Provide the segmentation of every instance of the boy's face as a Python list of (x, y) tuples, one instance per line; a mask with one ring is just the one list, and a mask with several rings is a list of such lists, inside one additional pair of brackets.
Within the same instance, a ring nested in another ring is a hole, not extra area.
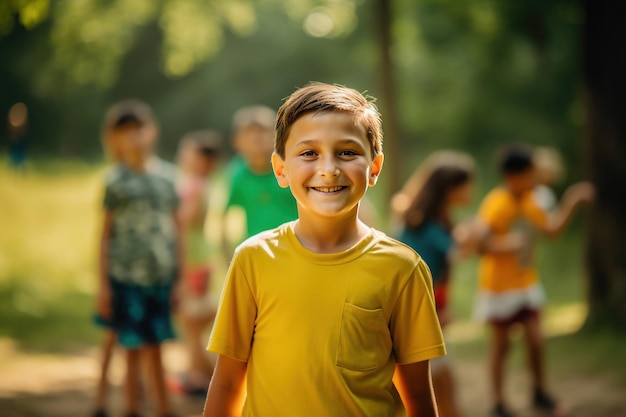
[(447, 197), (449, 204), (456, 206), (465, 206), (469, 204), (472, 200), (473, 190), (473, 182), (468, 180), (465, 184), (461, 185), (450, 190)]
[(530, 168), (522, 172), (514, 174), (509, 174), (505, 177), (507, 185), (511, 191), (515, 194), (522, 194), (533, 189), (537, 183), (536, 178), (536, 173), (534, 167), (530, 167)]
[(205, 177), (214, 171), (217, 164), (216, 158), (203, 155), (202, 153), (193, 146), (189, 145), (184, 147), (181, 151), (178, 157), (178, 164), (183, 172), (189, 175), (201, 177)]
[(138, 124), (129, 124), (114, 129), (111, 134), (111, 140), (118, 151), (123, 162), (133, 165), (144, 162), (151, 153), (155, 140), (155, 135), (152, 134), (153, 130), (146, 126), (142, 126)]
[(270, 161), (273, 150), (274, 131), (258, 125), (253, 124), (239, 130), (234, 139), (234, 145), (237, 152), (241, 155), (252, 170), (261, 172), (271, 170)]
[(279, 183), (283, 187), (289, 186), (298, 204), (299, 218), (306, 214), (322, 217), (335, 217), (358, 213), (358, 206), (368, 187), (375, 185), (383, 164), (382, 153), (372, 160), (371, 147), (363, 127), (355, 124), (353, 116), (349, 113), (337, 111), (328, 111), (319, 113), (314, 112), (303, 115), (292, 126), (285, 145), (285, 159), (276, 154), (272, 156), (274, 171)]

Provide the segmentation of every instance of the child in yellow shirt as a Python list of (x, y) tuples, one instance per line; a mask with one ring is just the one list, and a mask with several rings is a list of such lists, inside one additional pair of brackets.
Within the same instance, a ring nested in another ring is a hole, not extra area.
[(365, 225), (358, 217), (360, 203), (368, 187), (375, 185), (383, 165), (381, 120), (376, 107), (357, 91), (344, 87), (315, 83), (293, 92), (279, 110), (276, 123), (275, 151), (272, 157), (273, 169), (279, 184), (290, 189), (297, 202), (298, 219), (250, 238), (237, 248), (229, 269), (208, 348), (219, 355), (208, 393), (204, 413), (204, 417), (241, 416), (305, 417), (388, 416), (434, 417), (436, 413), (429, 374), (429, 359), (446, 354), (435, 310), (430, 273), (422, 259), (410, 248)]
[(515, 224), (521, 221), (529, 223), (534, 229), (548, 236), (555, 236), (565, 229), (578, 206), (592, 200), (593, 188), (589, 183), (578, 183), (567, 189), (558, 208), (550, 212), (541, 206), (534, 192), (537, 181), (532, 149), (522, 145), (514, 144), (503, 150), (500, 156), (499, 167), (505, 182), (487, 194), (481, 205), (478, 217), (486, 238), (491, 244), (485, 244), (479, 267), (480, 288), (477, 315), (489, 324), (492, 330), (493, 340), (490, 355), (490, 375), (494, 406), (492, 416), (497, 417), (509, 417), (513, 416), (504, 403), (503, 392), (505, 359), (510, 345), (510, 331), (514, 325), (521, 324), (524, 329), (534, 390), (533, 405), (558, 417), (565, 414), (565, 408), (548, 394), (544, 378), (543, 343), (539, 313), (545, 302), (545, 295), (538, 279), (537, 269), (529, 256), (520, 254), (527, 252), (528, 238), (514, 233)]

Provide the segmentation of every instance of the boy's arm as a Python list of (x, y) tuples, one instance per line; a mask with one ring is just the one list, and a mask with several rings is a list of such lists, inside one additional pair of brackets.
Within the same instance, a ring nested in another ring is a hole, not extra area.
[(472, 238), (475, 241), (474, 246), (477, 252), (481, 254), (490, 253), (517, 253), (533, 243), (531, 237), (528, 233), (522, 231), (510, 232), (504, 235), (498, 236), (494, 235), (490, 226), (483, 219), (476, 219), (469, 228)]
[(547, 236), (554, 237), (561, 233), (567, 226), (571, 220), (577, 208), (581, 205), (593, 201), (594, 195), (594, 188), (592, 184), (588, 182), (580, 182), (569, 187), (564, 194), (558, 209), (553, 215), (551, 215), (542, 230)]
[(242, 362), (223, 355), (219, 355), (217, 361), (215, 371), (211, 380), (208, 391), (203, 414), (204, 417), (240, 417), (245, 397), (245, 383), (247, 367), (247, 362)]
[(109, 318), (111, 314), (111, 291), (109, 279), (108, 248), (112, 230), (113, 218), (112, 213), (107, 209), (104, 216), (102, 235), (101, 234), (99, 255), (98, 292), (97, 306), (99, 315), (105, 318)]
[(482, 242), (482, 246), (480, 248), (482, 253), (517, 253), (532, 244), (531, 236), (524, 232), (519, 231), (517, 232), (511, 232), (503, 236), (498, 236), (490, 235)]
[(181, 299), (184, 283), (185, 263), (185, 258), (186, 254), (185, 250), (184, 227), (180, 210), (176, 210), (172, 213), (176, 227), (176, 248), (177, 270), (172, 286), (171, 300), (172, 308), (176, 310)]
[(222, 225), (221, 229), (222, 233), (222, 248), (224, 259), (228, 262), (230, 262), (236, 245), (232, 242), (239, 242), (247, 236), (246, 228), (247, 228), (245, 212), (242, 207), (235, 205), (227, 207), (223, 213), (222, 218)]
[(229, 210), (227, 206), (222, 213), (221, 222), (221, 246), (222, 252), (224, 259), (227, 263), (231, 261), (230, 260), (232, 255), (232, 249), (228, 234), (228, 230), (229, 218), (228, 214)]
[(180, 199), (179, 207), (178, 209), (181, 226), (184, 232), (185, 231), (195, 225), (202, 225), (206, 217), (204, 198), (205, 198), (204, 193), (196, 192), (190, 195)]
[(436, 405), (431, 382), (429, 360), (403, 365), (397, 365), (394, 377), (394, 382), (407, 412), (407, 417), (437, 417)]

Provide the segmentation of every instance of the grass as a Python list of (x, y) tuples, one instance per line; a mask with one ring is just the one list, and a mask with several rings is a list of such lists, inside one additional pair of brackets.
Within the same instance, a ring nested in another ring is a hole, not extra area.
[(0, 173), (0, 252), (0, 335), (18, 340), (24, 347), (43, 350), (93, 341), (98, 334), (89, 324), (93, 294), (96, 282), (95, 265), (99, 224), (102, 166), (87, 166), (81, 163), (52, 161), (37, 164), (24, 175), (11, 171), (3, 165)]

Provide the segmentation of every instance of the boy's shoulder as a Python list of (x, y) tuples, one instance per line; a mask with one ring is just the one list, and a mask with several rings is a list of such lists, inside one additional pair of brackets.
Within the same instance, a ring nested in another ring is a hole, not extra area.
[(261, 250), (267, 251), (272, 247), (278, 246), (283, 239), (286, 239), (287, 229), (290, 225), (290, 223), (286, 223), (275, 228), (260, 232), (247, 238), (235, 248), (234, 254), (249, 253)]
[(239, 178), (246, 174), (249, 170), (245, 161), (241, 156), (237, 155), (227, 164), (225, 171), (225, 176), (231, 181)]
[(176, 165), (172, 163), (158, 157), (154, 155), (150, 160), (148, 164), (148, 168), (147, 173), (153, 175), (171, 182), (175, 183), (179, 175), (179, 171)]
[(105, 185), (111, 184), (119, 180), (123, 176), (124, 170), (123, 164), (118, 163), (114, 163), (116, 164), (110, 166), (105, 169), (103, 176)]
[[(336, 257), (328, 264), (346, 262), (363, 257), (368, 261), (388, 264), (400, 269), (413, 269), (422, 261), (420, 256), (409, 246), (397, 240), (378, 230), (371, 228), (368, 236), (353, 248), (341, 254), (329, 254), (343, 257), (340, 262)], [(235, 250), (235, 258), (245, 258), (262, 254), (273, 258), (282, 256), (297, 257), (317, 263), (327, 261), (319, 259), (329, 255), (313, 254), (299, 246), (292, 228), (294, 222), (292, 221), (275, 228), (253, 235), (241, 243)]]
[(378, 235), (377, 244), (377, 249), (388, 256), (395, 259), (399, 262), (403, 261), (413, 266), (422, 261), (421, 256), (412, 248), (408, 245), (394, 238), (387, 235), (383, 232), (374, 229)]
[(504, 186), (500, 185), (495, 187), (488, 192), (485, 196), (482, 201), (482, 206), (495, 206), (508, 205), (514, 203), (515, 199), (512, 193)]

